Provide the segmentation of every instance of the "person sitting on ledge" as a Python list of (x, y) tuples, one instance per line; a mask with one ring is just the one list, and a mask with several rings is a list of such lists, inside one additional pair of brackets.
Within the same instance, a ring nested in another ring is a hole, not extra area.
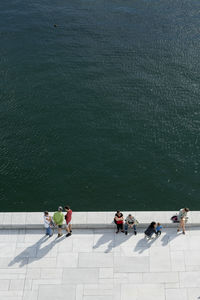
[(123, 231), (124, 233), (123, 226), (124, 221), (123, 214), (119, 211), (117, 211), (117, 213), (115, 215), (114, 221), (117, 226), (117, 230), (116, 233), (120, 232), (119, 231), (120, 229), (122, 233)]
[(138, 223), (137, 221), (130, 213), (125, 220), (125, 235), (129, 234), (128, 233), (128, 228), (132, 228), (134, 229), (134, 233), (136, 236), (137, 232), (136, 226)]
[(156, 222), (152, 221), (154, 222), (151, 222), (151, 223), (148, 227), (144, 233), (145, 233), (145, 237), (149, 239), (152, 239), (152, 235), (155, 233), (156, 235)]

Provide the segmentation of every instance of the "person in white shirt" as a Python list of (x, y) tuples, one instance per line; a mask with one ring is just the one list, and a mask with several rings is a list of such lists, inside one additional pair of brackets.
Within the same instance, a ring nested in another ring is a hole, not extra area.
[(189, 208), (183, 208), (181, 209), (180, 210), (178, 216), (179, 225), (178, 226), (177, 232), (179, 232), (182, 228), (182, 233), (185, 234), (185, 225), (187, 218), (187, 213), (189, 212)]
[(50, 237), (53, 235), (52, 230), (50, 226), (51, 222), (51, 217), (49, 215), (48, 211), (45, 211), (44, 214), (44, 226), (46, 230), (46, 235)]

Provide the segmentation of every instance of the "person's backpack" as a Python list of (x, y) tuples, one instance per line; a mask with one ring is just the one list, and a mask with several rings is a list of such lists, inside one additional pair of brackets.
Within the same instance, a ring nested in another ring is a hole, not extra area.
[(171, 221), (174, 223), (179, 223), (178, 217), (179, 216), (175, 215), (171, 217)]

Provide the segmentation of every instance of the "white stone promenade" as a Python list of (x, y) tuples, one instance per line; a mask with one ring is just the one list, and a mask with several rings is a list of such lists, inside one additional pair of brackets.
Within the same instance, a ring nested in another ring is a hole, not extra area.
[(131, 233), (127, 236), (121, 233), (115, 234), (114, 229), (75, 229), (71, 237), (57, 239), (56, 234), (51, 238), (45, 238), (43, 230), (0, 230), (0, 300), (7, 300), (81, 300), (173, 300), (197, 300), (200, 296), (200, 228), (193, 227), (188, 230), (185, 235), (177, 234), (175, 228), (166, 229), (159, 238), (147, 242), (144, 238), (142, 228), (136, 237)]

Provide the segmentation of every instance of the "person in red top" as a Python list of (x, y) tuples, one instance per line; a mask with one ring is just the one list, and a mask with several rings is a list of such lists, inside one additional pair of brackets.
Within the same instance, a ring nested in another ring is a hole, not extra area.
[(123, 214), (119, 211), (117, 211), (117, 213), (115, 215), (114, 221), (117, 226), (117, 230), (116, 233), (120, 232), (119, 231), (120, 229), (122, 233), (123, 231), (124, 233), (123, 226), (124, 221)]
[(67, 212), (65, 216), (66, 224), (66, 230), (68, 233), (66, 234), (66, 238), (67, 237), (71, 236), (72, 232), (72, 211), (69, 206), (65, 206), (65, 211)]

